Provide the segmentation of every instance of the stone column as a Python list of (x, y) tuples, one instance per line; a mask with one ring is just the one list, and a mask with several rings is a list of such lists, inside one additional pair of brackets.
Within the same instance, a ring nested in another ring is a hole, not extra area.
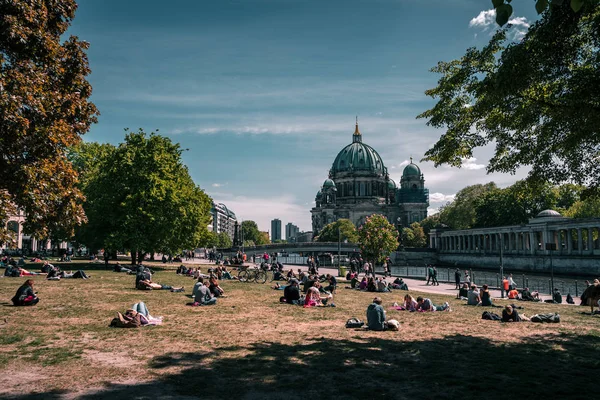
[(582, 229), (580, 228), (577, 229), (578, 235), (578, 254), (580, 254), (580, 256), (583, 252), (583, 244)]
[(567, 248), (567, 255), (572, 255), (573, 251), (572, 234), (571, 228), (568, 228), (566, 232)]
[(588, 248), (587, 249), (589, 254), (593, 254), (594, 250), (593, 232), (593, 228), (589, 227), (588, 229), (587, 227), (587, 236), (588, 234), (587, 240), (587, 244)]

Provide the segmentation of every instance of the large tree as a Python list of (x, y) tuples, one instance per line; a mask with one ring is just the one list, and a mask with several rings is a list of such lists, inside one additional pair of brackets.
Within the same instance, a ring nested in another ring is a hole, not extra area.
[(588, 0), (576, 13), (567, 1), (546, 9), (539, 20), (532, 25), (523, 39), (518, 42), (507, 42), (505, 30), (500, 30), (482, 50), (470, 48), (461, 59), (448, 62), (440, 62), (432, 71), (442, 74), (437, 87), (425, 93), (438, 100), (433, 108), (418, 116), (427, 119), (429, 125), (447, 130), (425, 155), (425, 160), (433, 161), (436, 166), (445, 163), (460, 167), (463, 160), (472, 157), (474, 149), (483, 146), (495, 146), (495, 153), (487, 167), (488, 172), (514, 172), (522, 166), (530, 167), (529, 179), (540, 181), (571, 182), (590, 185), (595, 188), (600, 187), (600, 171), (597, 167), (600, 156), (600, 66), (600, 1)]
[[(23, 230), (38, 237), (47, 237), (50, 230), (70, 232), (73, 226), (85, 220), (82, 204), (83, 197), (76, 185), (78, 175), (66, 157), (67, 149), (81, 141), (81, 137), (96, 120), (98, 112), (94, 104), (88, 101), (93, 89), (86, 79), (90, 71), (86, 54), (89, 44), (73, 36), (63, 37), (74, 17), (77, 6), (74, 0), (46, 0), (26, 1), (0, 0), (0, 222), (19, 209), (24, 210), (28, 217)], [(0, 241), (6, 238), (6, 226), (0, 223)]]
[[(339, 219), (336, 221), (326, 225), (320, 232), (317, 241), (322, 242), (337, 242), (338, 240), (345, 241), (352, 243), (357, 243), (358, 239), (357, 231), (355, 225), (348, 219)], [(339, 229), (339, 235), (337, 234)]]
[(112, 249), (127, 249), (132, 251), (132, 263), (136, 262), (136, 253), (158, 252), (165, 253), (175, 253), (183, 249), (197, 247), (208, 234), (207, 227), (210, 217), (211, 199), (194, 183), (181, 159), (182, 148), (167, 138), (154, 133), (147, 135), (141, 130), (126, 135), (124, 143), (120, 144), (101, 165), (95, 177), (90, 179), (85, 188), (87, 199), (85, 207), (89, 219), (86, 229), (97, 236), (103, 246)]
[(475, 206), (477, 202), (484, 194), (497, 188), (494, 182), (484, 184), (477, 184), (468, 186), (460, 190), (456, 195), (453, 201), (442, 207), (440, 211), (439, 222), (448, 227), (454, 229), (468, 229), (474, 227), (476, 223), (476, 213)]
[(377, 263), (382, 262), (390, 253), (398, 248), (398, 232), (395, 226), (389, 222), (383, 215), (374, 214), (366, 218), (364, 224), (358, 228), (358, 240), (362, 255), (365, 259), (373, 262), (373, 267)]
[(260, 233), (258, 226), (255, 221), (250, 220), (246, 220), (241, 222), (242, 237), (245, 242), (250, 241), (257, 245), (262, 244), (261, 240)]
[(420, 248), (427, 246), (427, 238), (425, 234), (424, 230), (418, 222), (414, 222), (408, 227), (403, 228), (401, 234), (401, 242), (404, 247)]

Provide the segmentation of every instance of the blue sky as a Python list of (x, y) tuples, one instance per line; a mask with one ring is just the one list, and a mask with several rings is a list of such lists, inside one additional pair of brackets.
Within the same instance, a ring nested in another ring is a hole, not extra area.
[[(92, 72), (89, 79), (94, 89), (92, 99), (101, 111), (99, 121), (84, 138), (89, 141), (119, 143), (124, 138), (123, 128), (157, 130), (190, 150), (182, 155), (196, 183), (217, 201), (225, 203), (241, 220), (254, 219), (262, 230), (269, 230), (272, 218), (295, 223), (302, 230), (310, 230), (310, 212), (317, 191), (324, 180), (338, 151), (350, 142), (357, 114), (364, 142), (378, 150), (393, 179), (397, 182), (410, 156), (418, 161), (443, 131), (430, 128), (414, 117), (434, 104), (423, 92), (436, 84), (438, 76), (428, 71), (439, 61), (460, 58), (468, 47), (484, 45), (495, 28), (490, 0), (350, 0), (340, 1), (284, 0), (214, 0), (189, 1), (127, 0), (82, 0), (69, 33), (90, 42), (89, 59)], [(461, 169), (445, 167), (436, 168), (430, 163), (419, 163), (431, 194), (431, 212), (451, 199), (465, 185), (494, 181), (503, 187), (524, 176), (522, 171), (515, 176), (484, 173), (491, 149), (483, 149)], [(516, 10), (512, 35), (516, 40), (536, 17), (533, 4), (523, 3)]]

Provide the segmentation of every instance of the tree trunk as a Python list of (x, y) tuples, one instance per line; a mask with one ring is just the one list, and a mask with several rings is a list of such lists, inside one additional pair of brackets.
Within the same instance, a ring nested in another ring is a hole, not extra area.
[(132, 250), (131, 253), (131, 265), (135, 265), (137, 264), (136, 259), (137, 254), (137, 250)]

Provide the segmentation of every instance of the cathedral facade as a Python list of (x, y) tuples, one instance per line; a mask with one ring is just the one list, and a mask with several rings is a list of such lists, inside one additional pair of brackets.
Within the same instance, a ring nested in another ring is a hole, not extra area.
[(338, 153), (329, 172), (329, 178), (325, 180), (315, 199), (315, 207), (311, 209), (313, 235), (317, 236), (324, 226), (341, 218), (349, 219), (358, 227), (362, 225), (367, 217), (373, 214), (385, 215), (389, 222), (400, 228), (422, 220), (427, 217), (427, 208), (429, 204), (429, 193), (424, 184), (424, 178), (418, 166), (411, 161), (404, 169), (398, 185), (389, 177), (388, 171), (377, 151), (363, 142), (357, 123), (352, 138), (352, 143), (346, 146)]

